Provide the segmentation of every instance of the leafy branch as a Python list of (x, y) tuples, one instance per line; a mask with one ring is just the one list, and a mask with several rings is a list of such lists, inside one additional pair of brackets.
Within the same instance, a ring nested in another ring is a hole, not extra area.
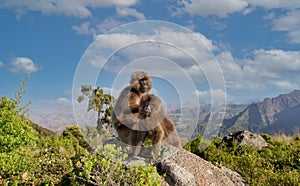
[(13, 99), (12, 97), (11, 99), (14, 103), (16, 107), (16, 109), (19, 113), (21, 117), (23, 117), (28, 114), (29, 110), (29, 106), (30, 106), (32, 102), (30, 101), (23, 106), (22, 107), (22, 102), (23, 96), (26, 92), (26, 85), (30, 78), (30, 76), (28, 73), (26, 77), (21, 83), (19, 89), (16, 90), (16, 94), (15, 92)]
[(81, 87), (81, 91), (82, 95), (78, 97), (77, 102), (81, 103), (84, 99), (86, 96), (89, 100), (87, 111), (93, 110), (97, 112), (97, 130), (100, 131), (105, 123), (110, 124), (111, 122), (111, 116), (112, 108), (113, 110), (112, 104), (114, 101), (114, 97), (109, 94), (104, 94), (103, 89), (99, 88), (101, 87), (94, 88), (90, 85), (82, 85)]

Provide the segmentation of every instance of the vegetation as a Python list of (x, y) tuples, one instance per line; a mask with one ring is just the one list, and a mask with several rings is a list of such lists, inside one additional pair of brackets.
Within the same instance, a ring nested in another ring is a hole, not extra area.
[(93, 185), (161, 185), (162, 179), (158, 174), (155, 167), (142, 165), (136, 166), (130, 166), (132, 165), (124, 166), (122, 162), (127, 156), (121, 152), (121, 148), (116, 148), (115, 144), (108, 144), (98, 153), (94, 154), (86, 153), (82, 156), (80, 160), (75, 163), (73, 171), (69, 174), (70, 178), (66, 184), (72, 184), (70, 185), (79, 184), (84, 185), (88, 184)]
[[(80, 128), (76, 126), (68, 127), (61, 135), (55, 134), (32, 123), (26, 116), (28, 109), (28, 104), (21, 108), (22, 95), (25, 91), (25, 84), (28, 79), (21, 85), (23, 90), (16, 93), (15, 99), (11, 99), (4, 97), (0, 98), (0, 185), (97, 185), (160, 185), (162, 181), (158, 174), (154, 166), (150, 166), (140, 165), (132, 167), (123, 165), (122, 160), (127, 157), (118, 149), (112, 145), (105, 146), (97, 151), (90, 152), (91, 146), (86, 141)], [(100, 135), (105, 133), (101, 130)]]
[[(21, 106), (22, 100), (22, 94), (25, 93), (25, 84), (28, 79), (28, 77), (21, 85), (14, 98), (0, 97), (0, 185), (115, 185), (161, 185), (162, 179), (158, 174), (155, 167), (150, 165), (138, 165), (136, 166), (124, 165), (123, 161), (127, 157), (114, 145), (107, 145), (92, 151), (92, 140), (98, 140), (101, 142), (109, 137), (107, 130), (103, 128), (99, 132), (96, 128), (89, 126), (83, 129), (76, 126), (69, 127), (60, 135), (56, 134), (33, 123), (27, 118), (28, 104)], [(261, 150), (248, 146), (238, 146), (236, 141), (228, 145), (219, 138), (215, 138), (211, 141), (206, 141), (200, 136), (191, 142), (185, 144), (184, 148), (201, 157), (219, 166), (225, 166), (239, 173), (252, 185), (299, 185), (300, 181), (300, 135), (298, 134), (292, 137), (278, 136), (274, 138), (266, 134), (262, 134), (263, 138), (271, 145)], [(106, 112), (102, 106), (102, 112), (110, 113), (110, 105)], [(108, 104), (105, 100), (100, 103)], [(101, 92), (99, 87), (96, 90)]]
[(210, 144), (205, 150), (201, 149), (203, 142), (203, 140), (201, 136), (189, 143), (185, 144), (184, 148), (194, 153), (218, 166), (225, 166), (241, 174), (250, 185), (280, 185), (284, 186), (291, 185), (299, 185), (300, 181), (300, 136), (298, 135), (294, 136), (292, 140), (287, 141), (277, 141), (267, 134), (263, 134), (264, 139), (270, 144), (270, 146), (261, 150), (260, 149), (248, 146), (243, 146), (239, 147), (235, 141), (230, 145), (229, 145), (218, 138), (213, 139)]
[(82, 85), (81, 90), (81, 91), (83, 95), (79, 96), (77, 100), (79, 103), (83, 101), (84, 97), (88, 97), (89, 101), (88, 107), (87, 111), (93, 110), (97, 112), (97, 129), (99, 132), (102, 128), (102, 124), (109, 124), (111, 120), (110, 115), (111, 117), (112, 108), (112, 104), (114, 100), (114, 97), (109, 94), (104, 94), (103, 90), (100, 87), (94, 88), (90, 85)]

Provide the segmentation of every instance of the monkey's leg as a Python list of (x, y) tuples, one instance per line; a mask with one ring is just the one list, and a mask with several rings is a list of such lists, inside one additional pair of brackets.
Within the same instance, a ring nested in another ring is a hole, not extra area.
[(161, 131), (159, 127), (159, 130), (155, 131), (152, 137), (153, 148), (154, 158), (155, 159), (157, 159), (159, 155), (159, 152), (161, 147), (162, 141), (164, 137), (164, 133), (162, 129)]
[(141, 148), (146, 138), (147, 132), (143, 131), (137, 131), (136, 134), (136, 141), (134, 149), (133, 156), (138, 156), (140, 154), (141, 150)]

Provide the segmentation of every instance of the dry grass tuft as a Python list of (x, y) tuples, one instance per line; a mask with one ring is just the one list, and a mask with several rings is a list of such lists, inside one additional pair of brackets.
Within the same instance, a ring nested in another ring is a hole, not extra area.
[(296, 138), (300, 138), (300, 128), (296, 127), (295, 129), (294, 127), (293, 134), (290, 136), (287, 135), (283, 132), (282, 132), (275, 134), (272, 136), (274, 140), (281, 142), (286, 142), (286, 144), (290, 144), (291, 141)]

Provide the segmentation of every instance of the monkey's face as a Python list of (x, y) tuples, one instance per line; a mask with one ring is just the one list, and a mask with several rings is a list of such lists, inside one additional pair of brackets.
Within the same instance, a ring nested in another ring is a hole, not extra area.
[(142, 93), (146, 93), (144, 92), (148, 91), (149, 86), (148, 85), (148, 79), (146, 78), (141, 78), (143, 79), (139, 79), (139, 81), (138, 81), (140, 86), (140, 90)]
[(152, 112), (155, 110), (159, 110), (161, 102), (159, 98), (154, 95), (150, 94), (147, 94), (142, 97), (140, 107), (140, 113), (141, 113), (143, 117), (151, 117)]
[(151, 115), (152, 110), (153, 106), (149, 103), (151, 102), (146, 102), (142, 104), (142, 108), (141, 112), (144, 117), (150, 117)]
[(135, 72), (134, 72), (131, 77), (130, 83), (133, 89), (139, 93), (141, 93), (143, 94), (148, 92), (152, 87), (151, 79), (149, 74), (145, 72), (139, 71)]

